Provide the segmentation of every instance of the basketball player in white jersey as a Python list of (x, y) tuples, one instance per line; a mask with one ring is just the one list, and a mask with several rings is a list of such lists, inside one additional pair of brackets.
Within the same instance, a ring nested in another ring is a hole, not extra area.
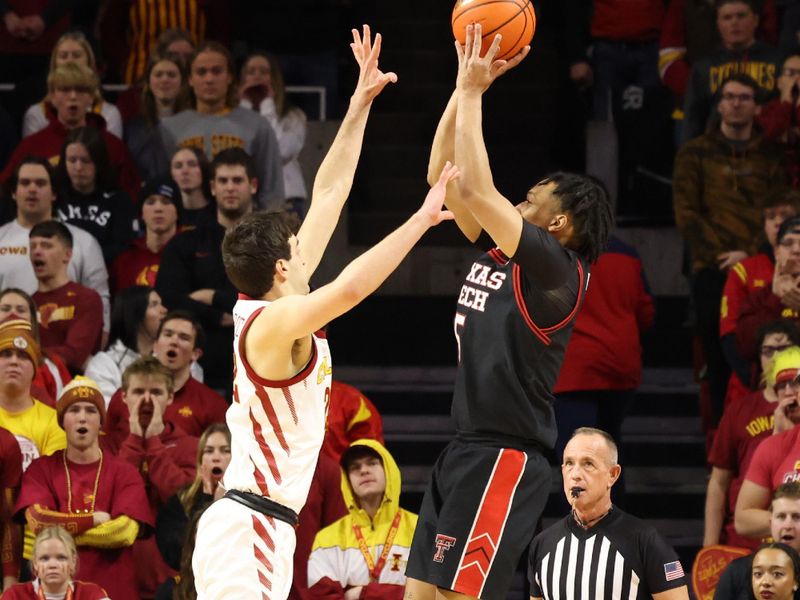
[(297, 235), (284, 213), (252, 213), (227, 232), (222, 248), (226, 271), (231, 281), (243, 293), (234, 308), (234, 400), (226, 415), (232, 435), (231, 461), (224, 478), (225, 497), (213, 504), (200, 519), (193, 558), (193, 569), (199, 600), (239, 598), (285, 600), (291, 585), (297, 514), (305, 503), (324, 434), (331, 381), (331, 359), (327, 342), (315, 332), (368, 296), (389, 276), (427, 229), (453, 216), (442, 208), (447, 183), (458, 176), (458, 170), (448, 163), (419, 210), (404, 224), (348, 266), (332, 282), (309, 293), (309, 280), (320, 261), (350, 190), (371, 102), (389, 82), (397, 81), (394, 73), (382, 73), (377, 66), (381, 43), (379, 34), (372, 47), (369, 29), (365, 25), (363, 38), (354, 29), (352, 49), (360, 68), (359, 81), (336, 139), (317, 173), (310, 210)]

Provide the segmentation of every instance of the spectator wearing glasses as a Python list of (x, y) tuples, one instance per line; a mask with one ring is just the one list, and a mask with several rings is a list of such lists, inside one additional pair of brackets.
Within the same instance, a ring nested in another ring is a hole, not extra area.
[(721, 416), (730, 370), (722, 350), (719, 327), (720, 305), (728, 270), (747, 256), (757, 252), (762, 241), (762, 213), (766, 197), (784, 181), (785, 177), (779, 158), (754, 128), (758, 84), (747, 75), (733, 74), (720, 87), (717, 108), (722, 121), (718, 127), (684, 145), (676, 156), (673, 178), (673, 199), (676, 224), (689, 250), (691, 263), (690, 290), (695, 309), (696, 333), (700, 339), (707, 369), (715, 424)]
[(773, 493), (781, 484), (800, 480), (800, 428), (796, 427), (800, 420), (800, 406), (798, 402), (800, 395), (800, 348), (791, 347), (776, 355), (770, 370), (769, 379), (775, 382), (774, 389), (777, 399), (774, 411), (774, 435), (766, 437), (758, 446), (754, 452), (740, 490), (735, 509), (735, 526), (737, 534), (757, 540), (770, 534), (770, 522), (769, 503)]
[(775, 249), (775, 267), (771, 284), (753, 293), (745, 299), (736, 323), (736, 344), (739, 355), (754, 361), (756, 354), (755, 333), (764, 323), (781, 318), (787, 318), (796, 321), (800, 321), (800, 246), (800, 217), (794, 217), (785, 221), (779, 229)]
[(800, 188), (800, 53), (793, 53), (784, 60), (776, 85), (781, 95), (763, 106), (757, 117), (757, 121), (762, 130), (765, 138), (777, 144), (784, 151), (784, 163), (790, 183), (793, 188)]
[(800, 346), (800, 329), (793, 321), (779, 320), (767, 324), (759, 331), (759, 365), (765, 384), (762, 388), (731, 403), (725, 409), (709, 455), (708, 461), (712, 468), (706, 494), (705, 521), (703, 546), (724, 544), (754, 549), (757, 545), (757, 540), (746, 538), (737, 534), (734, 527), (733, 515), (739, 490), (756, 447), (766, 438), (772, 435), (773, 416), (778, 398), (774, 390), (774, 381), (769, 378), (774, 358), (776, 371), (781, 371), (797, 359), (797, 348), (792, 352), (783, 352), (794, 346)]

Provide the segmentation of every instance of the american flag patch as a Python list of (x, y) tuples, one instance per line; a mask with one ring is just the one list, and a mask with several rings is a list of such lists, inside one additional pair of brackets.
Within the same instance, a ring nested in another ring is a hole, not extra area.
[(684, 571), (680, 562), (681, 561), (675, 561), (668, 563), (664, 564), (664, 569), (666, 581), (672, 581), (684, 577)]

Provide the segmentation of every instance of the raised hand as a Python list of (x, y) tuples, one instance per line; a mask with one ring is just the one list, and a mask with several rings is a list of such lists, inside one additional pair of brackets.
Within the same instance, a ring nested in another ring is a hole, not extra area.
[(429, 191), (421, 207), (417, 213), (424, 218), (429, 227), (437, 225), (443, 221), (455, 219), (451, 211), (442, 209), (446, 194), (446, 185), (460, 176), (459, 168), (448, 161), (443, 168), (439, 178)]
[(455, 44), (459, 63), (456, 87), (461, 91), (482, 93), (490, 86), (493, 81), (511, 69), (517, 66), (528, 54), (531, 46), (525, 46), (513, 58), (506, 60), (501, 59), (495, 60), (502, 38), (500, 34), (495, 35), (491, 45), (484, 56), (480, 56), (482, 45), (482, 26), (478, 23), (468, 25), (466, 29), (466, 35), (464, 47), (457, 40)]
[(352, 29), (353, 41), (350, 46), (360, 69), (358, 82), (353, 97), (363, 103), (368, 105), (383, 90), (386, 85), (397, 81), (397, 75), (393, 72), (384, 73), (377, 67), (382, 43), (381, 33), (376, 34), (373, 45), (369, 25), (363, 25), (363, 38), (357, 29)]

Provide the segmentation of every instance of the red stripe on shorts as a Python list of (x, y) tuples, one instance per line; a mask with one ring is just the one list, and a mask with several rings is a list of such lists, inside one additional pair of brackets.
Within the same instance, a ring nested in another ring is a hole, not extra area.
[[(274, 543), (266, 530), (256, 515), (252, 515), (252, 520), (253, 528), (256, 534), (273, 553), (274, 551)], [(272, 564), (263, 552), (259, 548), (255, 543), (252, 548), (256, 559), (264, 569), (270, 574), (274, 573)], [(260, 568), (257, 568), (258, 577), (261, 585), (264, 589), (262, 589), (262, 600), (269, 600), (269, 596), (265, 590), (271, 591), (271, 581), (267, 574)]]
[(501, 449), (486, 487), (451, 588), (457, 592), (471, 596), (480, 597), (501, 540), (515, 492), (524, 472), (527, 456), (522, 452), (510, 449)]

